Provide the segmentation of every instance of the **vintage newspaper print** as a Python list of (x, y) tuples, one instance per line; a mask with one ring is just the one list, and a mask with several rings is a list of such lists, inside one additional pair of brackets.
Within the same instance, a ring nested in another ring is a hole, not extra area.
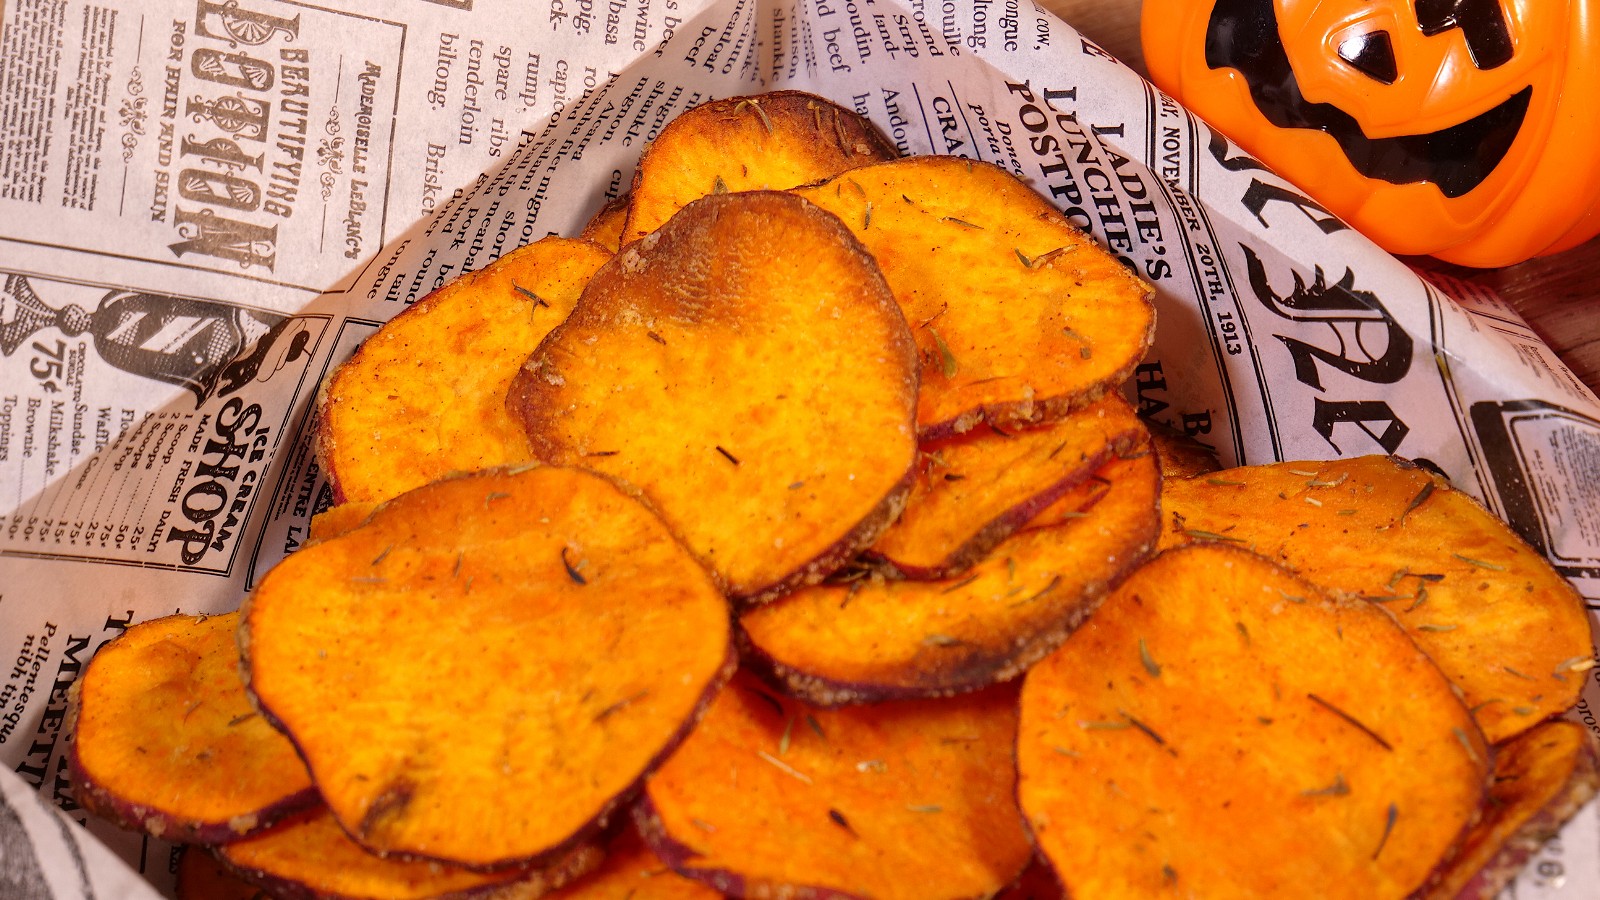
[[(278, 4), (251, 9), (229, 2), (166, 11), (143, 4), (121, 9), (63, 3), (20, 3), (6, 30), (6, 59), (17, 75), (6, 95), (19, 111), (31, 110), (32, 140), (8, 140), (0, 168), (20, 175), (7, 183), (5, 205), (18, 213), (29, 204), (47, 204), (53, 214), (35, 218), (26, 240), (40, 247), (145, 261), (176, 271), (212, 272), (316, 293), (348, 269), (366, 245), (382, 245), (386, 231), (385, 194), (394, 151), (397, 80), (405, 26), (398, 22)], [(17, 45), (46, 46), (77, 64), (44, 69), (45, 79), (24, 75), (30, 54), (11, 52)], [(359, 54), (307, 40), (314, 34), (344, 37)], [(73, 110), (60, 125), (40, 113), (58, 104)]]
[[(1179, 427), (1233, 462), (1398, 452), (1444, 472), (1513, 524), (1600, 607), (1600, 405), (1505, 306), (1464, 281), (1411, 269), (1383, 253), (1048, 13), (1020, 0), (714, 0), (542, 0), (514, 7), (486, 0), (392, 3), (378, 15), (361, 3), (260, 0), (93, 4), (75, 0), (9, 0), (0, 23), (0, 659), (17, 661), (0, 683), (0, 747), (10, 795), (29, 788), (81, 823), (63, 772), (65, 692), (95, 648), (131, 623), (166, 613), (231, 610), (265, 570), (304, 541), (310, 517), (332, 502), (314, 459), (310, 410), (319, 382), (385, 320), (446, 281), (544, 234), (573, 234), (604, 202), (626, 190), (640, 151), (676, 113), (709, 99), (784, 87), (814, 90), (871, 117), (902, 153), (942, 153), (995, 162), (1024, 178), (1159, 290), (1158, 343), (1126, 389), (1146, 417)], [(1600, 823), (1591, 807), (1530, 865), (1511, 893), (1518, 898), (1588, 896), (1600, 885)], [(159, 890), (170, 891), (171, 848), (88, 820), (89, 831)], [(93, 896), (53, 873), (45, 896)], [(39, 852), (42, 870), (65, 871), (74, 856)], [(1578, 714), (1592, 729), (1600, 694), (1592, 688)], [(18, 826), (42, 848), (44, 826)]]

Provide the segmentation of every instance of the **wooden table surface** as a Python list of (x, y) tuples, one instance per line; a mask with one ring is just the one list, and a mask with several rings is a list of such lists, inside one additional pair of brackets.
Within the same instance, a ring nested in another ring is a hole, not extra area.
[[(1589, 387), (1600, 394), (1600, 237), (1562, 253), (1495, 270), (1452, 269), (1453, 273), (1492, 287), (1513, 306)], [(1138, 31), (1139, 0), (1039, 0), (1041, 6), (1051, 11), (1141, 73), (1145, 72)]]

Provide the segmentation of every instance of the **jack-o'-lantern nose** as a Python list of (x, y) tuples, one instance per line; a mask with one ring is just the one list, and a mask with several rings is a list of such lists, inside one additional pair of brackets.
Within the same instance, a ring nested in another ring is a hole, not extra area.
[(1391, 39), (1387, 31), (1375, 30), (1344, 36), (1337, 45), (1337, 54), (1341, 60), (1368, 77), (1386, 85), (1393, 84), (1398, 76), (1398, 70)]

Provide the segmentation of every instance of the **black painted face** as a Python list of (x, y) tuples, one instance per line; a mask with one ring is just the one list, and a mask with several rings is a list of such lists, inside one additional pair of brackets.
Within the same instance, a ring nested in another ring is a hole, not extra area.
[[(1334, 137), (1353, 167), (1365, 177), (1395, 184), (1432, 183), (1448, 198), (1460, 197), (1479, 186), (1503, 160), (1521, 128), (1532, 96), (1532, 86), (1525, 87), (1493, 108), (1447, 128), (1421, 134), (1370, 138), (1354, 116), (1333, 104), (1307, 101), (1283, 45), (1273, 0), (1215, 0), (1206, 35), (1205, 58), (1211, 68), (1234, 68), (1243, 74), (1256, 107), (1275, 127), (1317, 129)], [(1424, 36), (1460, 29), (1474, 66), (1483, 71), (1509, 63), (1514, 47), (1499, 0), (1415, 0), (1416, 19)], [(1394, 51), (1395, 37), (1382, 30), (1375, 30), (1343, 39), (1336, 50), (1340, 61), (1378, 84), (1393, 84), (1400, 74)]]

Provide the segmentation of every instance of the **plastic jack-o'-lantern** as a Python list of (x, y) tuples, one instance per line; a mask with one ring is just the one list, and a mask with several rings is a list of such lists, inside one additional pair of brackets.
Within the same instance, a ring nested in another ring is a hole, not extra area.
[(1600, 232), (1600, 0), (1145, 0), (1141, 33), (1151, 79), (1229, 137), (1393, 253), (1432, 255), (1471, 266), (1499, 266), (1566, 249)]

